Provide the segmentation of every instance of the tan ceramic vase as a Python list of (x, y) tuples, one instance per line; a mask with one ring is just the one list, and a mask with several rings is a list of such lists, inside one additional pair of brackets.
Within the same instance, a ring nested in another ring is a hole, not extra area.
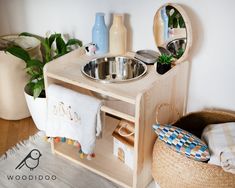
[(110, 49), (110, 53), (114, 55), (122, 55), (126, 53), (127, 37), (127, 31), (124, 25), (123, 20), (123, 16), (119, 14), (114, 14), (113, 21), (113, 23), (110, 29), (109, 34), (110, 39), (109, 42)]

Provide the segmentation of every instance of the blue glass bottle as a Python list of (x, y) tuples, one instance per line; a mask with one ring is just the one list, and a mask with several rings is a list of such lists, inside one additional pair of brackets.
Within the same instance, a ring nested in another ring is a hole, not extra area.
[(168, 25), (169, 20), (166, 12), (166, 7), (164, 6), (161, 10), (161, 14), (163, 22), (164, 22), (164, 39), (165, 41), (168, 40), (169, 36), (169, 32)]
[(96, 13), (95, 22), (95, 23), (92, 29), (92, 43), (96, 44), (96, 49), (97, 47), (96, 53), (99, 54), (103, 54), (108, 52), (108, 32), (107, 28), (105, 24), (104, 15), (106, 14), (102, 13)]

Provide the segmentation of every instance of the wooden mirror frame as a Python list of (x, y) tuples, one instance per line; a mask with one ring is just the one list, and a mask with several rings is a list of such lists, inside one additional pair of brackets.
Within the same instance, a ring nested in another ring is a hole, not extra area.
[(161, 11), (162, 8), (167, 6), (171, 6), (178, 10), (178, 11), (181, 15), (184, 20), (185, 24), (186, 31), (186, 35), (187, 41), (186, 48), (182, 56), (174, 62), (174, 64), (178, 64), (182, 62), (186, 59), (187, 59), (188, 55), (192, 45), (192, 31), (191, 24), (190, 20), (185, 11), (179, 4), (169, 3), (162, 5), (157, 11), (155, 14), (154, 18), (153, 27), (153, 34), (156, 46), (158, 47), (157, 41), (154, 33), (155, 33), (156, 24), (157, 16), (158, 12)]

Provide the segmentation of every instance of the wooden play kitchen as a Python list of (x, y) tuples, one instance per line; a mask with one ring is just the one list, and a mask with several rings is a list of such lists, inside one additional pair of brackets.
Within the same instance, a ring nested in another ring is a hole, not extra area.
[[(58, 84), (87, 95), (96, 96), (104, 96), (105, 102), (101, 109), (105, 114), (105, 124), (103, 128), (103, 134), (101, 139), (97, 139), (95, 151), (96, 156), (92, 160), (80, 159), (77, 148), (67, 144), (51, 142), (52, 152), (62, 156), (112, 181), (124, 187), (144, 188), (152, 181), (151, 169), (153, 144), (156, 138), (155, 134), (152, 130), (152, 126), (155, 122), (155, 118), (156, 108), (160, 105), (164, 103), (173, 105), (177, 110), (181, 116), (185, 113), (188, 85), (189, 62), (184, 60), (191, 45), (191, 29), (184, 11), (177, 5), (167, 4), (166, 6), (170, 6), (179, 10), (184, 19), (187, 30), (187, 46), (183, 55), (168, 72), (163, 75), (157, 74), (155, 65), (148, 65), (146, 74), (140, 78), (129, 82), (119, 83), (103, 83), (92, 80), (82, 74), (81, 70), (86, 63), (97, 57), (84, 55), (83, 50), (79, 49), (68, 54), (51, 62), (45, 66), (44, 72), (46, 88), (51, 84)], [(112, 134), (119, 123), (121, 119), (127, 120), (134, 123), (134, 148), (133, 170), (126, 165), (113, 155), (113, 139)], [(175, 118), (173, 113), (166, 111), (161, 114), (159, 122), (170, 122)], [(124, 56), (133, 58), (135, 54), (130, 52)], [(163, 8), (162, 6), (159, 11)]]

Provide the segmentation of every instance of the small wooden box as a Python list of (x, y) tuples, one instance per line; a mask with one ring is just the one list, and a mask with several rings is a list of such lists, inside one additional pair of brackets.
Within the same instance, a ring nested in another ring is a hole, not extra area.
[(125, 120), (121, 120), (116, 128), (113, 133), (113, 154), (117, 157), (128, 166), (132, 169), (133, 169), (134, 165), (133, 166), (134, 156), (134, 123)]

